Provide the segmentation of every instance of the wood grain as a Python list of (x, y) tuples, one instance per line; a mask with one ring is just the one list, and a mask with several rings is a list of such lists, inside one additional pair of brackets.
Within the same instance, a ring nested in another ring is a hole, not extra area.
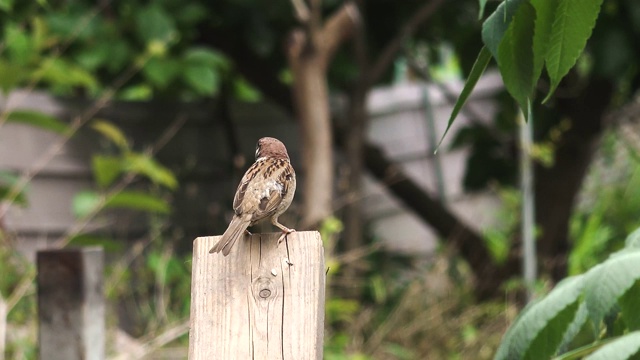
[(220, 237), (200, 237), (195, 240), (192, 269), (191, 320), (189, 359), (322, 359), (323, 348), (325, 276), (324, 253), (319, 232), (297, 232), (291, 234), (278, 247), (277, 240), (281, 233), (255, 234), (238, 242), (227, 257), (207, 253)]

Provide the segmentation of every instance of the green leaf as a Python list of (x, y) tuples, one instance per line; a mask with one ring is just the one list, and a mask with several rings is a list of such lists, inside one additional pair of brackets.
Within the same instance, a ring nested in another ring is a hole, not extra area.
[(170, 205), (163, 199), (153, 195), (136, 191), (123, 191), (109, 197), (106, 202), (105, 208), (125, 208), (149, 212), (165, 214), (170, 212)]
[(27, 76), (27, 71), (22, 65), (11, 62), (6, 61), (0, 58), (0, 90), (5, 93), (7, 93), (12, 90), (20, 84)]
[(122, 242), (107, 237), (88, 234), (80, 234), (71, 238), (69, 242), (69, 246), (99, 246), (103, 247), (107, 251), (114, 252), (121, 251), (125, 248)]
[(92, 213), (100, 203), (101, 197), (98, 193), (91, 191), (81, 191), (75, 195), (72, 201), (72, 211), (74, 215), (78, 218), (82, 218)]
[(19, 183), (20, 177), (8, 171), (0, 170), (0, 202), (10, 200), (14, 203), (22, 206), (26, 206), (27, 204), (25, 189), (24, 187), (14, 195), (13, 194), (13, 199), (9, 199), (9, 195), (14, 191), (14, 187)]
[(620, 297), (628, 291), (640, 277), (640, 252), (623, 252), (613, 255), (603, 263), (593, 268), (586, 274), (585, 287), (585, 300), (589, 311), (589, 315), (596, 327), (599, 328), (602, 320), (618, 301)]
[(485, 245), (489, 251), (493, 261), (498, 265), (503, 265), (508, 258), (511, 245), (510, 239), (508, 235), (504, 234), (504, 231), (493, 228), (488, 228), (483, 233), (483, 240), (485, 240)]
[(236, 99), (242, 102), (255, 102), (260, 101), (262, 97), (260, 91), (253, 86), (242, 77), (237, 77), (239, 78), (234, 79), (233, 86), (234, 94)]
[(492, 54), (494, 58), (498, 59), (498, 49), (504, 35), (507, 30), (514, 15), (521, 4), (527, 0), (504, 0), (487, 19), (483, 24), (482, 29), (482, 39), (485, 45)]
[(484, 12), (487, 0), (479, 0), (479, 13), (478, 18), (479, 20), (483, 18), (484, 14)]
[(165, 58), (153, 57), (147, 62), (142, 70), (143, 73), (148, 80), (159, 88), (164, 89), (175, 79), (181, 70), (181, 65), (177, 60), (169, 58)]
[(640, 228), (634, 230), (630, 235), (629, 234), (625, 240), (625, 248), (636, 249), (640, 249)]
[(585, 302), (580, 302), (579, 307), (574, 318), (572, 322), (567, 329), (562, 338), (561, 344), (559, 348), (559, 352), (562, 352), (567, 349), (570, 344), (579, 333), (582, 328), (588, 319), (588, 311)]
[(41, 79), (51, 84), (58, 92), (68, 92), (77, 87), (82, 87), (92, 91), (96, 90), (98, 86), (98, 82), (93, 75), (75, 64), (61, 58), (51, 57), (41, 62), (39, 68), (32, 73), (33, 80)]
[(499, 46), (497, 59), (499, 67), (503, 80), (508, 91), (519, 104), (523, 112), (526, 114), (535, 83), (533, 77), (533, 43), (535, 14), (535, 10), (531, 4), (527, 3), (523, 3), (517, 11)]
[(38, 111), (28, 110), (15, 110), (7, 113), (7, 122), (20, 123), (25, 124), (61, 134), (63, 134), (70, 129), (67, 125), (56, 118)]
[(185, 80), (198, 94), (208, 96), (213, 95), (218, 92), (220, 80), (216, 71), (212, 68), (205, 65), (194, 65), (186, 68), (183, 74)]
[(169, 42), (177, 36), (177, 30), (174, 22), (171, 16), (161, 7), (155, 4), (151, 4), (138, 11), (137, 16), (137, 35), (143, 43), (148, 44), (154, 41), (165, 43)]
[(128, 150), (129, 146), (128, 142), (124, 134), (117, 126), (110, 122), (105, 120), (94, 120), (91, 125), (92, 128), (100, 133), (105, 137), (111, 141), (116, 145), (123, 150)]
[(573, 321), (579, 306), (580, 297), (584, 284), (584, 276), (569, 277), (560, 283), (544, 298), (527, 308), (514, 323), (505, 335), (495, 356), (495, 360), (508, 359), (547, 359), (557, 352), (563, 338), (563, 334), (568, 330)]
[(7, 13), (11, 11), (13, 7), (14, 3), (14, 0), (0, 0), (0, 10), (7, 12)]
[(177, 180), (172, 172), (147, 155), (136, 153), (128, 153), (125, 158), (126, 170), (137, 174), (141, 174), (146, 176), (155, 183), (162, 185), (170, 189), (175, 189), (178, 184)]
[(471, 70), (468, 78), (465, 83), (464, 87), (454, 106), (446, 128), (444, 133), (438, 144), (438, 149), (458, 114), (468, 99), (477, 83), (484, 72), (491, 58), (491, 54), (485, 45), (481, 50)]
[(535, 9), (535, 26), (533, 42), (533, 54), (534, 62), (533, 78), (537, 81), (541, 75), (546, 57), (554, 19), (555, 12), (558, 4), (558, 0), (531, 0), (531, 4)]
[(153, 91), (151, 87), (147, 84), (143, 84), (141, 83), (124, 88), (118, 92), (118, 99), (129, 101), (143, 101), (150, 100), (153, 96)]
[(546, 59), (546, 66), (551, 82), (549, 93), (543, 102), (547, 101), (551, 96), (562, 79), (575, 64), (578, 58), (583, 51), (587, 41), (591, 34), (596, 22), (603, 0), (561, 0), (557, 6), (551, 32)]
[(195, 47), (187, 50), (184, 55), (184, 59), (188, 64), (197, 65), (205, 65), (209, 67), (214, 67), (224, 69), (229, 66), (229, 62), (224, 55), (219, 52), (209, 48), (203, 47)]
[(632, 287), (627, 291), (623, 295), (618, 302), (621, 308), (622, 312), (622, 316), (628, 328), (633, 331), (640, 330), (640, 306), (638, 306), (638, 301), (640, 298), (640, 281), (636, 281)]
[(119, 176), (124, 171), (123, 162), (120, 157), (100, 155), (94, 155), (92, 159), (92, 166), (94, 175), (97, 183), (101, 188), (105, 188), (111, 185)]
[(12, 60), (17, 63), (25, 64), (29, 64), (32, 59), (36, 55), (34, 45), (24, 28), (18, 26), (13, 24), (8, 24), (5, 29), (5, 43)]
[(637, 354), (640, 349), (640, 331), (635, 331), (621, 337), (602, 347), (584, 359), (587, 360), (623, 360), (635, 358), (633, 356)]

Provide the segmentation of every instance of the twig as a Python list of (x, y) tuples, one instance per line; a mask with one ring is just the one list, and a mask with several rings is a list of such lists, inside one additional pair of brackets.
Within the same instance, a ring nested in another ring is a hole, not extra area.
[(403, 28), (386, 46), (380, 56), (378, 57), (373, 66), (366, 76), (366, 80), (369, 86), (371, 86), (380, 79), (380, 78), (393, 61), (396, 55), (405, 43), (417, 30), (422, 23), (434, 14), (437, 9), (444, 3), (444, 0), (431, 0), (416, 11), (414, 15)]
[[(60, 248), (65, 246), (73, 237), (80, 233), (106, 204), (107, 199), (120, 192), (134, 180), (136, 175), (132, 173), (126, 176), (107, 193), (100, 198), (94, 209), (81, 219), (73, 226), (59, 239), (53, 245), (54, 248)], [(31, 273), (23, 277), (16, 288), (12, 293), (7, 303), (7, 313), (10, 312), (17, 302), (21, 299), (31, 286), (35, 277), (35, 273)], [(186, 115), (180, 115), (173, 124), (169, 126), (165, 132), (160, 136), (157, 143), (150, 149), (150, 154), (157, 152), (161, 147), (156, 145), (165, 145), (168, 134), (174, 134), (183, 125), (186, 120)]]
[(7, 304), (0, 294), (0, 360), (4, 360), (5, 349), (6, 337), (7, 331), (6, 333), (7, 325)]
[[(95, 7), (93, 11), (86, 15), (82, 21), (78, 23), (71, 33), (70, 37), (59, 47), (55, 49), (50, 57), (51, 61), (60, 57), (70, 46), (95, 16), (101, 12), (110, 4), (111, 0), (105, 0), (100, 2), (100, 5)], [(33, 77), (26, 87), (23, 95), (10, 98), (6, 105), (6, 109), (0, 114), (0, 128), (6, 123), (9, 113), (9, 109), (19, 105), (35, 87), (47, 71), (41, 71), (37, 76)], [(44, 65), (42, 70), (47, 70), (53, 62)], [(0, 53), (4, 50), (0, 47)], [(15, 102), (18, 104), (13, 104)]]
[(190, 326), (190, 319), (187, 319), (175, 326), (166, 330), (159, 335), (142, 345), (147, 354), (152, 352), (178, 338), (187, 333), (188, 333)]
[[(49, 147), (35, 163), (35, 164), (25, 171), (18, 181), (10, 188), (4, 200), (6, 204), (11, 205), (27, 184), (58, 154), (63, 147), (76, 132), (92, 118), (97, 114), (97, 112), (113, 99), (115, 92), (137, 73), (151, 57), (151, 54), (147, 54), (142, 59), (131, 66), (119, 77), (115, 80), (112, 86), (108, 88), (105, 92), (85, 113), (80, 116), (75, 117), (69, 129), (55, 142)], [(0, 208), (0, 219), (5, 216), (9, 206)]]
[(304, 3), (304, 0), (291, 0), (292, 6), (293, 6), (296, 19), (301, 23), (306, 23), (308, 22), (310, 18), (310, 14), (308, 6)]

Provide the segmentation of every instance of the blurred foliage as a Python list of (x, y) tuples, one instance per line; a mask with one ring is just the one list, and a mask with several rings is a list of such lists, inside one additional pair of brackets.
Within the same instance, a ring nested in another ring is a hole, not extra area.
[[(283, 84), (292, 82), (281, 45), (288, 32), (296, 25), (289, 2), (176, 0), (96, 2), (88, 1), (29, 1), (0, 0), (0, 90), (5, 94), (16, 88), (43, 88), (59, 95), (97, 97), (115, 91), (115, 98), (132, 101), (153, 99), (199, 100), (217, 96), (226, 84), (237, 99), (259, 101), (261, 94), (241, 76), (233, 60), (210, 44), (211, 38), (249, 48), (251, 55), (247, 61), (249, 68), (254, 58), (266, 61)], [(361, 302), (330, 295), (326, 304), (328, 330), (325, 353), (327, 359), (419, 358), (490, 359), (509, 318), (501, 316), (516, 306), (511, 304), (475, 304), (460, 263), (438, 259), (433, 268), (414, 270), (408, 257), (394, 258), (379, 251), (366, 255), (365, 299)], [(131, 211), (148, 225), (149, 231), (129, 249), (111, 235), (94, 231), (78, 233), (67, 239), (71, 245), (102, 245), (116, 261), (108, 268), (107, 287), (110, 299), (130, 300), (127, 314), (138, 324), (134, 335), (152, 334), (173, 321), (189, 316), (189, 257), (173, 251), (180, 234), (165, 234), (172, 194), (179, 186), (174, 174), (156, 160), (150, 151), (137, 151), (120, 129), (110, 122), (96, 118), (91, 125), (109, 144), (91, 159), (95, 186), (76, 195), (71, 210), (82, 222), (116, 208)], [(624, 104), (639, 86), (639, 54), (634, 45), (640, 34), (640, 11), (633, 0), (607, 0), (592, 36), (576, 68), (578, 88), (598, 75), (616, 79), (616, 104)], [(506, 91), (497, 97), (499, 110), (491, 125), (478, 120), (455, 135), (454, 147), (467, 147), (472, 151), (465, 176), (465, 188), (477, 190), (496, 183), (505, 188), (515, 183), (515, 103)], [(603, 261), (603, 253), (622, 247), (621, 236), (637, 226), (637, 175), (630, 184), (602, 192), (592, 209), (578, 212), (571, 224), (576, 250), (569, 261), (575, 274)], [(424, 62), (437, 68), (443, 62), (468, 76), (481, 46), (477, 0), (449, 2), (407, 43), (408, 51), (418, 53)], [(367, 26), (367, 43), (370, 54), (378, 54), (424, 0), (411, 0), (392, 5), (385, 1), (369, 1), (364, 9)], [(535, 107), (541, 126), (533, 156), (543, 164), (551, 165), (555, 148), (567, 126), (546, 107)], [(508, 190), (504, 190), (503, 226), (484, 234), (495, 262), (504, 261), (515, 226), (518, 198)], [(0, 274), (0, 291), (6, 300), (20, 279), (33, 273), (33, 268), (5, 245), (0, 247)], [(359, 74), (349, 46), (340, 51), (329, 70), (329, 85), (336, 90), (350, 89)], [(66, 124), (52, 117), (22, 109), (2, 115), (3, 121), (23, 124), (62, 135), (69, 133)], [(29, 187), (16, 187), (20, 177), (4, 169), (0, 173), (0, 198), (26, 207)], [(34, 325), (35, 304), (32, 296), (24, 296), (10, 314), (11, 325)], [(36, 356), (32, 337), (11, 338), (10, 353), (16, 358)], [(322, 225), (323, 238), (332, 249), (343, 224), (332, 217)], [(341, 258), (327, 258), (329, 280), (340, 287)], [(339, 0), (323, 1), (323, 13), (328, 14), (342, 4)], [(499, 3), (479, 1), (489, 15)], [(558, 74), (542, 77), (557, 86)], [(445, 281), (443, 288), (434, 289), (432, 281)], [(392, 80), (391, 68), (383, 80)], [(135, 178), (135, 190), (127, 186)], [(498, 44), (493, 54), (501, 57)]]
[(603, 261), (609, 253), (616, 251), (624, 246), (624, 236), (635, 228), (640, 227), (640, 220), (637, 215), (640, 211), (640, 160), (634, 147), (627, 146), (626, 140), (618, 134), (623, 130), (612, 130), (605, 135), (599, 161), (592, 168), (583, 191), (583, 203), (579, 205), (572, 217), (570, 225), (571, 237), (574, 245), (569, 260), (569, 274), (573, 275), (581, 273)]
[(495, 359), (545, 359), (552, 358), (560, 360), (577, 359), (636, 359), (640, 349), (640, 310), (637, 305), (637, 300), (640, 293), (640, 268), (636, 265), (640, 259), (640, 229), (636, 229), (624, 241), (624, 248), (610, 255), (607, 259), (588, 270), (583, 274), (571, 276), (560, 283), (547, 295), (531, 303), (524, 309), (505, 334), (497, 353)]
[(512, 241), (516, 236), (519, 229), (520, 220), (521, 202), (520, 192), (514, 188), (504, 188), (499, 190), (498, 194), (501, 200), (501, 205), (496, 215), (498, 224), (488, 228), (483, 231), (483, 237), (485, 244), (491, 255), (493, 261), (497, 264), (503, 264), (508, 258), (509, 252), (511, 248)]
[(208, 13), (204, 3), (193, 1), (187, 4), (176, 0), (154, 2), (134, 1), (97, 4), (89, 1), (59, 2), (6, 2), (0, 11), (1, 37), (6, 45), (0, 61), (0, 89), (5, 93), (16, 87), (43, 87), (57, 94), (97, 96), (108, 88), (117, 87), (117, 79), (131, 76), (123, 88), (117, 88), (118, 98), (128, 100), (146, 100), (159, 97), (193, 100), (218, 94), (223, 81), (230, 81), (235, 95), (245, 101), (259, 100), (259, 93), (233, 71), (232, 65), (225, 56), (211, 47), (196, 44), (196, 26), (207, 19)]
[[(576, 66), (565, 86), (560, 85), (561, 97), (567, 97), (586, 87), (589, 82), (602, 78), (610, 79), (615, 85), (614, 101), (611, 105), (615, 107), (628, 102), (640, 87), (640, 49), (634, 39), (640, 38), (640, 12), (635, 0), (608, 0), (603, 3), (592, 33), (582, 55), (576, 59)], [(512, 97), (506, 93), (498, 96), (498, 112), (492, 123), (484, 124), (478, 121), (460, 131), (455, 138), (453, 147), (466, 146), (471, 149), (474, 155), (469, 159), (465, 175), (465, 187), (470, 190), (477, 190), (495, 181), (505, 185), (513, 185), (516, 179), (515, 157), (517, 153), (515, 125), (516, 111)], [(532, 107), (536, 129), (534, 134), (536, 145), (531, 152), (535, 159), (545, 166), (552, 165), (556, 145), (563, 141), (563, 134), (571, 124), (565, 119), (559, 117), (552, 104), (540, 105), (536, 103)], [(456, 52), (466, 72), (475, 58), (479, 51), (478, 44), (473, 52), (462, 50), (453, 36)], [(553, 80), (547, 72), (542, 71), (540, 81), (532, 97), (542, 97), (558, 79)], [(498, 3), (494, 2), (486, 2), (486, 14), (490, 14)], [(541, 4), (552, 5), (558, 2), (542, 1), (530, 1), (536, 8)], [(509, 9), (514, 12), (518, 5), (528, 1), (518, 1)], [(498, 17), (506, 18), (506, 12)], [(492, 45), (497, 51), (497, 46), (497, 42)], [(595, 2), (589, 1), (591, 7)], [(500, 63), (500, 55), (496, 61)], [(554, 77), (560, 75), (554, 72)], [(517, 21), (524, 20), (524, 16)], [(563, 16), (570, 14), (565, 12)]]

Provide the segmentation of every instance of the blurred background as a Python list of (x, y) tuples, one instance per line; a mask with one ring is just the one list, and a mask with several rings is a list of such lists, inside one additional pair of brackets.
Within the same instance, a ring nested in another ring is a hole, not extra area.
[[(298, 176), (298, 192), (282, 223), (298, 230), (320, 230), (325, 244), (328, 272), (325, 348), (326, 359), (491, 359), (502, 335), (526, 300), (526, 288), (522, 278), (521, 193), (519, 171), (523, 152), (519, 137), (520, 116), (517, 104), (505, 90), (499, 70), (491, 63), (445, 137), (449, 118), (482, 44), (478, 0), (339, 1), (173, 0), (26, 1), (0, 0), (0, 308), (3, 352), (8, 359), (33, 359), (38, 351), (34, 260), (37, 249), (100, 245), (106, 250), (107, 352), (110, 358), (184, 359), (187, 353), (192, 239), (224, 232), (231, 217), (233, 196), (240, 177), (252, 162), (257, 138), (270, 135), (285, 142)], [(624, 245), (624, 236), (640, 225), (640, 96), (640, 8), (631, 0), (606, 0), (584, 52), (547, 103), (534, 103), (533, 144), (524, 148), (534, 167), (535, 221), (537, 276), (532, 292), (543, 293), (565, 276), (584, 272)], [(550, 86), (544, 75), (536, 90), (545, 94)], [(487, 14), (499, 4), (487, 2)], [(257, 230), (276, 232), (270, 225)]]

